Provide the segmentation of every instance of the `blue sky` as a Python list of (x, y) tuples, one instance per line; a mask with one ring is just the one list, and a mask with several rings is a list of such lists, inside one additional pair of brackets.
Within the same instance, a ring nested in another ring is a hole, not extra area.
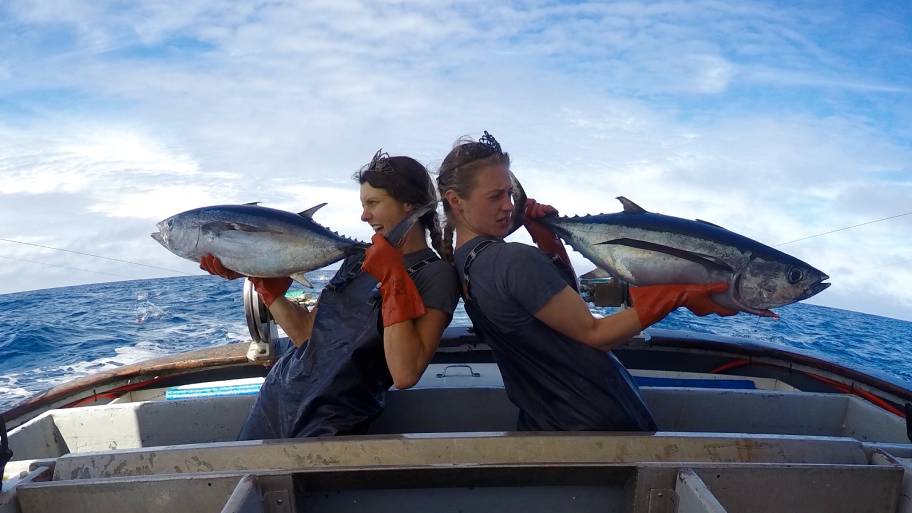
[[(530, 195), (571, 215), (619, 210), (615, 197), (623, 194), (648, 209), (682, 217), (706, 219), (766, 243), (774, 244), (912, 210), (912, 5), (907, 2), (829, 2), (824, 9), (811, 2), (558, 2), (318, 1), (294, 3), (186, 0), (158, 2), (0, 2), (0, 237), (83, 251), (196, 274), (195, 266), (168, 253), (148, 237), (156, 221), (180, 211), (207, 204), (256, 201), (294, 211), (328, 200), (317, 220), (350, 235), (366, 237), (370, 230), (358, 220), (357, 190), (349, 176), (381, 146), (392, 154), (410, 154), (434, 168), (459, 136), (490, 130), (513, 155), (514, 169)], [(830, 274), (833, 286), (810, 302), (912, 320), (912, 215), (781, 247)], [(0, 293), (129, 277), (144, 278), (173, 273), (0, 241)], [(591, 268), (579, 255), (573, 256), (581, 273)]]

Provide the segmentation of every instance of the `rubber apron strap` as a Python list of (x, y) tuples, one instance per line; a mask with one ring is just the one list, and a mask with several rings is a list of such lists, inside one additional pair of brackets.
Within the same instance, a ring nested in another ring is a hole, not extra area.
[[(326, 288), (333, 290), (343, 288), (356, 277), (361, 273), (361, 266), (365, 256), (362, 252), (359, 259), (348, 266), (348, 270), (336, 276), (327, 284)], [(411, 276), (425, 266), (439, 259), (437, 255), (432, 255), (408, 267), (407, 272)]]
[(421, 260), (410, 266), (406, 269), (411, 278), (421, 269), (427, 265), (436, 261), (440, 259), (437, 255), (433, 255)]
[[(414, 281), (414, 277), (417, 272), (429, 264), (441, 259), (436, 255), (432, 255), (417, 262), (408, 267), (406, 270), (409, 275)], [(380, 284), (378, 283), (376, 288), (373, 291), (373, 293), (369, 302), (375, 305), (379, 305), (382, 301), (379, 289)]]
[(480, 253), (495, 243), (503, 243), (502, 241), (492, 240), (485, 240), (478, 244), (469, 254), (466, 259), (463, 270), (464, 281), (463, 288), (463, 292), (465, 307), (471, 318), (475, 327), (480, 333), (490, 337), (499, 337), (499, 331), (496, 326), (488, 319), (477, 305), (471, 294), (471, 286), (470, 269), (475, 260)]
[(467, 301), (474, 301), (471, 296), (471, 291), (470, 286), (471, 284), (469, 271), (471, 267), (478, 255), (492, 244), (499, 241), (491, 240), (485, 240), (474, 247), (467, 257), (464, 266), (463, 273), (465, 281), (464, 286), (464, 299)]

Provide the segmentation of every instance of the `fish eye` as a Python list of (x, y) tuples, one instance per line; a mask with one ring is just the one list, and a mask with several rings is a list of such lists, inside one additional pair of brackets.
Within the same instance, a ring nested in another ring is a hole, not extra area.
[(795, 284), (801, 281), (804, 277), (804, 273), (799, 269), (795, 268), (791, 268), (788, 272), (786, 277), (788, 282), (791, 284)]

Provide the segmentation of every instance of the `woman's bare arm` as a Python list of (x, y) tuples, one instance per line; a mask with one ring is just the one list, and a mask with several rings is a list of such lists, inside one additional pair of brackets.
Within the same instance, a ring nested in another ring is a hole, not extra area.
[(318, 305), (311, 309), (289, 300), (283, 296), (276, 299), (269, 308), (269, 310), (273, 317), (297, 347), (303, 346), (309, 339), (311, 334)]
[(442, 311), (432, 308), (428, 308), (423, 316), (388, 326), (384, 330), (384, 346), (387, 363), (395, 385), (399, 389), (409, 388), (417, 382), (435, 353), (444, 330), (449, 323), (449, 317)]
[(638, 316), (633, 309), (627, 309), (607, 317), (597, 318), (593, 316), (585, 302), (571, 287), (567, 286), (551, 298), (534, 316), (553, 329), (568, 337), (593, 347), (607, 351), (624, 343), (642, 330)]

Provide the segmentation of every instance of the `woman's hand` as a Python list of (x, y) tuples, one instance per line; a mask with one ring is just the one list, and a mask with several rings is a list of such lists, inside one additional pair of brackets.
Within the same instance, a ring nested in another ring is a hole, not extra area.
[[(248, 277), (254, 287), (254, 290), (259, 294), (267, 308), (271, 306), (278, 297), (282, 297), (291, 285), (292, 279), (288, 277), (262, 278), (252, 277)], [(200, 268), (213, 275), (215, 275), (232, 280), (245, 276), (225, 267), (218, 258), (210, 254), (201, 257)]]
[(253, 285), (254, 289), (260, 296), (267, 308), (271, 307), (277, 298), (284, 297), (292, 282), (291, 277), (258, 278), (256, 277), (247, 277)]
[(630, 287), (629, 292), (632, 302), (631, 308), (635, 310), (639, 319), (641, 328), (645, 328), (657, 322), (679, 307), (685, 307), (698, 316), (704, 316), (713, 313), (723, 316), (735, 315), (737, 311), (726, 308), (714, 302), (711, 297), (714, 294), (724, 292), (729, 287), (725, 282), (708, 284), (677, 284)]
[(200, 261), (200, 268), (210, 274), (222, 277), (229, 280), (233, 280), (244, 276), (232, 270), (225, 268), (218, 258), (211, 254), (207, 254), (202, 257)]
[(554, 232), (536, 220), (548, 215), (557, 214), (558, 212), (554, 207), (546, 204), (542, 204), (531, 198), (528, 198), (525, 205), (523, 223), (533, 240), (542, 251), (549, 255), (556, 255), (561, 256), (561, 253), (567, 254), (560, 240)]

